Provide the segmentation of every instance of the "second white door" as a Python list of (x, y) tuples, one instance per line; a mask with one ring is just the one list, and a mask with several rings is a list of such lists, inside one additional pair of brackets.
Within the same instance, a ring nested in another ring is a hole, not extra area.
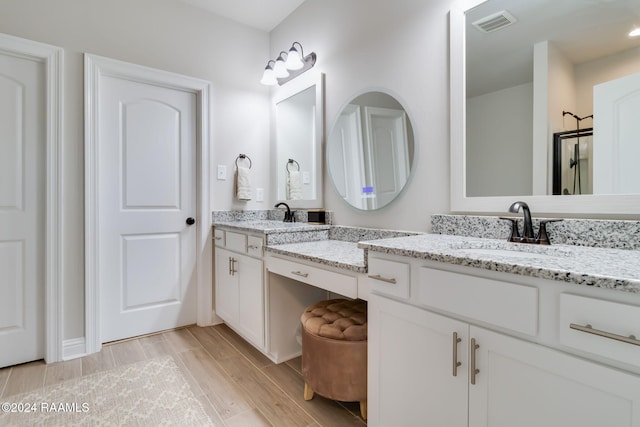
[(98, 186), (98, 273), (100, 293), (100, 315), (101, 341), (106, 342), (196, 323), (196, 228), (193, 224), (196, 214), (196, 126), (197, 110), (195, 94), (177, 89), (102, 75), (100, 82), (98, 128)]
[(37, 360), (44, 356), (45, 231), (45, 206), (46, 100), (46, 69), (44, 63), (0, 50), (0, 367)]

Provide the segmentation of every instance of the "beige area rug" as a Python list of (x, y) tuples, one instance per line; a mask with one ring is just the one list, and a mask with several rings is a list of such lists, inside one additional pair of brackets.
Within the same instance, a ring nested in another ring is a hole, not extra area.
[(0, 399), (0, 426), (209, 426), (213, 424), (200, 403), (194, 395), (178, 367), (170, 355), (132, 364), (106, 371), (78, 378), (22, 394)]

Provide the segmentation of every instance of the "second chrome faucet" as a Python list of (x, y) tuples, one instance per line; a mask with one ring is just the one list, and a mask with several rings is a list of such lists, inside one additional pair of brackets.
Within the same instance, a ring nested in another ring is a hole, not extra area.
[(511, 221), (512, 227), (510, 236), (508, 240), (511, 242), (550, 245), (550, 240), (546, 228), (546, 224), (550, 222), (561, 221), (561, 219), (557, 219), (539, 220), (539, 232), (535, 237), (534, 234), (531, 213), (529, 207), (524, 201), (516, 201), (507, 209), (512, 213), (517, 213), (522, 210), (524, 218), (524, 223), (522, 235), (519, 232), (517, 218), (499, 217), (502, 219)]

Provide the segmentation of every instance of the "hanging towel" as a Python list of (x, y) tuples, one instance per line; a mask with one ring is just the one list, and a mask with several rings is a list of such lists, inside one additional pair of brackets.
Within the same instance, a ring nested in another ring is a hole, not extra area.
[(302, 188), (301, 175), (299, 171), (288, 171), (288, 195), (287, 200), (298, 200), (302, 199)]
[(251, 188), (250, 175), (250, 169), (246, 167), (238, 166), (236, 170), (235, 178), (235, 182), (236, 196), (238, 200), (251, 200), (252, 196)]

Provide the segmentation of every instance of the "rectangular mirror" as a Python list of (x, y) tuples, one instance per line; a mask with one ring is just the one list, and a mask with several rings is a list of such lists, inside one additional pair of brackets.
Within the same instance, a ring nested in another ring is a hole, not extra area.
[(312, 69), (279, 87), (274, 89), (273, 99), (275, 112), (275, 162), (274, 167), (276, 179), (275, 185), (277, 201), (286, 203), (293, 208), (322, 208), (323, 202), (322, 148), (323, 142), (324, 116), (324, 75)]
[[(638, 159), (638, 144), (633, 143), (640, 132), (636, 120), (623, 120), (640, 110), (640, 88), (627, 86), (640, 81), (640, 40), (627, 35), (640, 21), (640, 3), (620, 0), (602, 2), (535, 0), (516, 2), (505, 0), (468, 0), (455, 3), (451, 11), (451, 211), (488, 212), (503, 212), (515, 198), (528, 202), (537, 212), (559, 213), (634, 214), (640, 212), (640, 188), (632, 186), (640, 181), (639, 169), (629, 159)], [(577, 138), (558, 140), (565, 133), (573, 132)], [(503, 26), (496, 30), (491, 26), (498, 22)]]

